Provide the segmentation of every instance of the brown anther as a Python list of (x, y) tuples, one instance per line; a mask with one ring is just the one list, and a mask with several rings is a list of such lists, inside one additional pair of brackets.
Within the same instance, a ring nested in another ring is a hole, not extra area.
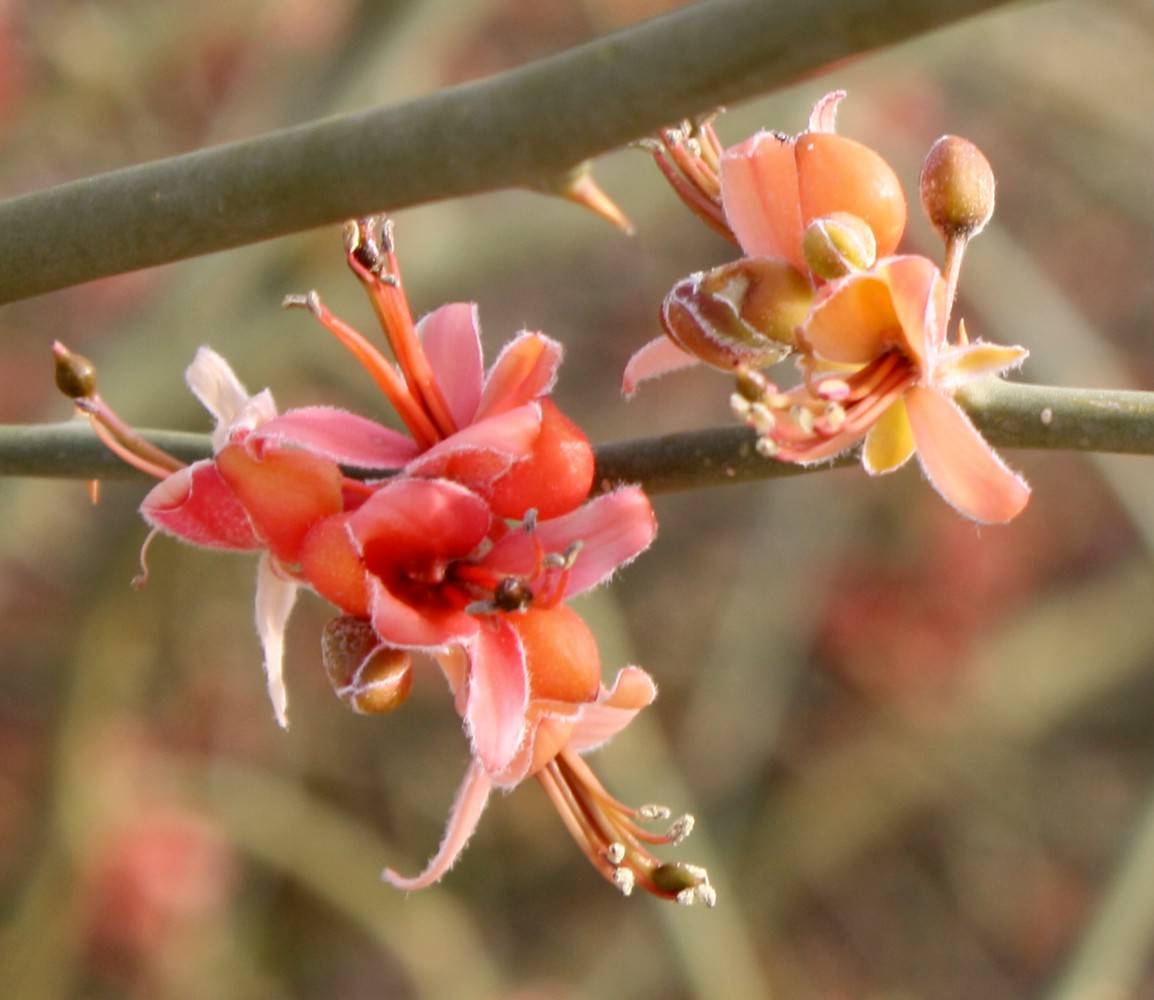
[(773, 387), (766, 377), (758, 370), (745, 367), (740, 367), (736, 373), (736, 390), (746, 400), (752, 403), (761, 401), (767, 393), (773, 391)]
[(681, 901), (683, 893), (688, 890), (695, 895), (701, 887), (709, 884), (708, 873), (698, 866), (677, 862), (668, 862), (659, 865), (652, 870), (651, 877), (654, 883), (661, 891), (676, 897)]
[(519, 577), (510, 576), (502, 578), (494, 589), (492, 602), (497, 610), (507, 612), (523, 611), (531, 606), (535, 595), (533, 591), (527, 583)]
[(71, 351), (58, 341), (52, 344), (52, 351), (55, 358), (55, 379), (58, 389), (70, 399), (77, 400), (95, 397), (97, 393), (97, 379), (95, 365), (87, 358)]

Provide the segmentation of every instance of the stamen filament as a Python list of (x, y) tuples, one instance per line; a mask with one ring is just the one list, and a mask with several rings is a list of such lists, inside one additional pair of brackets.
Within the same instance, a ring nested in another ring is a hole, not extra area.
[(440, 434), (395, 368), (361, 333), (331, 313), (314, 291), (304, 296), (295, 295), (286, 297), (283, 304), (287, 307), (304, 307), (349, 350), (374, 380), (422, 450), (429, 448), (441, 439)]

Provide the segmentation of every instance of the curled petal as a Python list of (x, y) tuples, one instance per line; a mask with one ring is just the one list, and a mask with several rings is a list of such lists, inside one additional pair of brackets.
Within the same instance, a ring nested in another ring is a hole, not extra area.
[(501, 616), (493, 616), (492, 620), (481, 624), (471, 648), (471, 666), (465, 720), (475, 755), (489, 774), (499, 773), (509, 764), (525, 737), (527, 708), (529, 703), (529, 681), (524, 652), (519, 635)]
[(648, 343), (634, 354), (627, 364), (624, 372), (622, 390), (626, 397), (632, 396), (641, 382), (700, 363), (697, 358), (681, 348), (665, 335)]
[(596, 703), (585, 706), (568, 742), (568, 746), (580, 753), (588, 752), (602, 745), (623, 730), (641, 710), (651, 704), (656, 697), (657, 689), (650, 675), (639, 667), (627, 666), (618, 673), (611, 688), (603, 690)]
[(268, 691), (277, 721), (283, 728), (287, 728), (287, 694), (283, 678), (284, 635), (287, 621), (296, 599), (298, 584), (284, 579), (276, 571), (271, 558), (266, 554), (260, 560), (258, 569), (255, 616), (257, 630), (264, 650), (265, 671)]
[(459, 789), (452, 807), (444, 836), (437, 852), (420, 875), (409, 878), (400, 875), (392, 869), (385, 869), (382, 878), (395, 887), (404, 890), (416, 890), (428, 887), (441, 879), (454, 864), (473, 833), (486, 806), (492, 787), (492, 783), (479, 762), (474, 762), (466, 773), (465, 779)]
[(903, 339), (902, 348), (924, 371), (934, 370), (939, 349), (945, 341), (949, 304), (946, 300), (946, 284), (935, 264), (926, 257), (906, 255), (892, 258), (878, 265), (877, 273), (889, 286), (892, 304)]
[(999, 374), (1015, 368), (1028, 357), (1028, 350), (1019, 346), (1006, 346), (976, 342), (965, 346), (949, 349), (940, 356), (935, 372), (935, 382), (945, 388), (952, 388), (985, 376)]
[(473, 422), (481, 396), (483, 380), (483, 362), (478, 312), (475, 303), (454, 303), (440, 307), (421, 319), (416, 328), (426, 355), (451, 413), (458, 427), (463, 428)]
[(815, 352), (824, 360), (838, 364), (867, 364), (895, 345), (895, 341), (902, 336), (889, 285), (884, 279), (870, 272), (856, 272), (826, 287), (826, 293), (817, 301), (803, 327), (804, 337)]
[(196, 545), (215, 548), (246, 550), (263, 548), (263, 544), (256, 534), (248, 514), (233, 490), (222, 478), (214, 462), (202, 461), (174, 472), (151, 489), (142, 502), (140, 511), (146, 521), (164, 532)]
[(539, 333), (523, 332), (505, 346), (490, 370), (474, 420), (478, 420), (533, 401), (550, 392), (555, 382), (562, 355), (561, 343)]
[(460, 431), (437, 443), (414, 459), (407, 468), (408, 474), (421, 477), (450, 479), (482, 492), (497, 478), (507, 472), (513, 463), (530, 452), (540, 431), (541, 413), (538, 404), (529, 404), (508, 410), (466, 426)]
[(954, 401), (936, 390), (918, 386), (907, 391), (905, 399), (921, 465), (935, 489), (960, 512), (978, 521), (988, 523), (1004, 523), (1016, 517), (1028, 503), (1030, 490), (1027, 484), (1004, 464)]
[(336, 462), (353, 467), (385, 470), (401, 468), (419, 453), (419, 447), (408, 437), (368, 419), (331, 407), (316, 406), (291, 410), (263, 424), (246, 439), (246, 444), (252, 451), (256, 445), (293, 445)]

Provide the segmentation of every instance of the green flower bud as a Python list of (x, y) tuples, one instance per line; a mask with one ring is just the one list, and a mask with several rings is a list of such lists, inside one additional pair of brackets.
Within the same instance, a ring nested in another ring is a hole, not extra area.
[(806, 229), (803, 238), (803, 249), (807, 265), (814, 274), (825, 280), (833, 280), (854, 271), (867, 269), (875, 263), (877, 256), (877, 243), (875, 235), (864, 219), (846, 212), (838, 212), (812, 221)]

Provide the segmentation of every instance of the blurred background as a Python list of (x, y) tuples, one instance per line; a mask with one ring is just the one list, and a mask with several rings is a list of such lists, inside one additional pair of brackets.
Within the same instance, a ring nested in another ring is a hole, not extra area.
[[(436, 846), (468, 749), (439, 675), (427, 669), (400, 713), (355, 717), (332, 695), (320, 664), (318, 632), (331, 613), (318, 599), (303, 600), (290, 626), (287, 666), (293, 726), (281, 733), (267, 703), (252, 619), (254, 560), (157, 542), (146, 590), (129, 587), (146, 530), (134, 511), (147, 486), (110, 483), (94, 508), (81, 481), (0, 480), (0, 997), (33, 1000), (212, 997), (476, 1000), (884, 999), (1154, 998), (1154, 461), (1021, 452), (1006, 456), (1035, 486), (1033, 503), (1011, 527), (978, 529), (945, 506), (913, 469), (873, 482), (856, 469), (657, 498), (658, 544), (582, 608), (600, 638), (607, 670), (636, 661), (658, 678), (659, 702), (592, 762), (612, 790), (631, 803), (658, 801), (697, 815), (697, 832), (675, 856), (708, 865), (721, 899), (714, 912), (621, 897), (589, 868), (535, 782), (494, 800), (465, 856), (441, 886), (406, 897), (378, 881), (383, 865), (416, 872)], [(1154, 388), (1154, 115), (1154, 9), (1140, 0), (1073, 0), (1009, 8), (849, 65), (724, 115), (717, 128), (728, 144), (761, 127), (799, 132), (816, 97), (845, 87), (839, 130), (879, 148), (914, 192), (921, 156), (941, 132), (962, 133), (987, 151), (999, 179), (998, 211), (962, 271), (960, 311), (973, 334), (1032, 349), (1022, 377), (1054, 384)], [(404, 98), (525, 62), (675, 6), (666, 0), (239, 0), (228, 5), (155, 0), (0, 0), (0, 192), (4, 196), (346, 110)], [(557, 398), (598, 443), (727, 422), (728, 379), (705, 370), (671, 375), (624, 403), (617, 388), (625, 360), (657, 332), (656, 307), (675, 279), (733, 256), (672, 195), (645, 154), (629, 149), (601, 160), (597, 176), (638, 226), (632, 239), (563, 202), (514, 191), (399, 213), (396, 236), (415, 310), (464, 299), (479, 302), (489, 356), (519, 328), (543, 329), (568, 345)], [(279, 309), (284, 294), (317, 288), (336, 313), (371, 333), (371, 313), (344, 264), (337, 227), (47, 295), (0, 311), (0, 423), (57, 421), (70, 412), (53, 387), (48, 345), (57, 336), (98, 362), (104, 395), (135, 425), (207, 431), (208, 419), (184, 388), (182, 372), (202, 342), (225, 354), (251, 389), (271, 386), (281, 407), (329, 401), (378, 418), (384, 407), (367, 377), (306, 314)], [(915, 217), (907, 245), (941, 257), (927, 226)]]

